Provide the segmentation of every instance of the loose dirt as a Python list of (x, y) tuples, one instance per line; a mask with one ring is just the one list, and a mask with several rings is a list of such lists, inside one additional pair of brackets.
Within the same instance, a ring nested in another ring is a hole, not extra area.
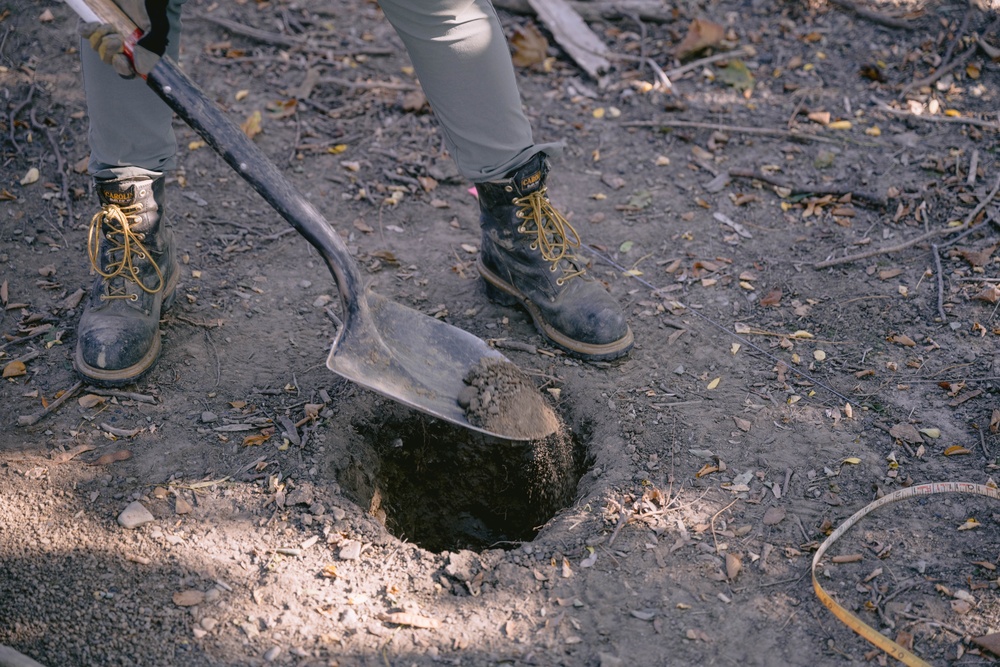
[(486, 358), (482, 360), (471, 369), (464, 380), (468, 386), (459, 395), (458, 400), (471, 424), (514, 439), (542, 440), (560, 430), (559, 420), (527, 375), (515, 365), (507, 361)]
[[(908, 21), (894, 28), (837, 3), (718, 0), (590, 19), (615, 56), (601, 81), (590, 79), (524, 14), (500, 13), (507, 33), (542, 62), (519, 67), (519, 83), (539, 141), (567, 141), (566, 152), (553, 160), (548, 193), (584, 239), (589, 269), (624, 305), (637, 342), (627, 359), (584, 364), (545, 344), (524, 312), (489, 302), (476, 273), (478, 206), (447, 155), (400, 43), (373, 3), (333, 0), (321, 3), (188, 1), (180, 65), (239, 123), (260, 119), (255, 141), (337, 228), (375, 291), (489, 340), (533, 379), (566, 428), (569, 451), (555, 447), (552, 464), (534, 461), (539, 449), (455, 430), (338, 379), (323, 364), (335, 331), (336, 290), (320, 257), (183, 125), (177, 124), (180, 169), (169, 176), (167, 194), (181, 265), (176, 304), (162, 317), (163, 357), (142, 382), (109, 393), (76, 385), (70, 360), (88, 274), (85, 238), (97, 197), (81, 166), (88, 156), (74, 17), (63, 3), (0, 0), (0, 368), (0, 640), (46, 665), (300, 665), (304, 666), (557, 665), (708, 665), (837, 667), (883, 660), (817, 601), (807, 573), (816, 547), (843, 520), (884, 493), (927, 481), (996, 481), (1000, 443), (997, 211), (999, 71), (993, 16), (964, 2), (863, 2), (858, 6)], [(932, 664), (983, 664), (991, 660), (972, 639), (1000, 629), (996, 567), (1000, 509), (989, 499), (956, 495), (921, 498), (880, 508), (843, 537), (818, 569), (825, 589), (878, 630), (907, 644)], [(720, 42), (682, 62), (675, 56), (696, 19), (700, 38)], [(117, 522), (133, 502), (146, 509), (133, 529)], [(820, 262), (867, 253), (824, 269)]]

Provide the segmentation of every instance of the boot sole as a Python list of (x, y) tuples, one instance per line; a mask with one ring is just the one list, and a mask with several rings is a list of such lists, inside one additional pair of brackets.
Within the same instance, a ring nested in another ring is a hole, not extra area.
[(591, 344), (572, 339), (551, 326), (544, 318), (539, 308), (527, 297), (514, 287), (492, 272), (485, 266), (480, 258), (477, 262), (477, 268), (485, 283), (488, 297), (495, 302), (507, 306), (520, 305), (529, 313), (537, 330), (557, 346), (577, 358), (592, 361), (606, 361), (620, 358), (629, 352), (634, 344), (634, 337), (630, 327), (627, 327), (626, 335), (614, 342), (605, 344)]
[[(149, 350), (137, 363), (127, 368), (110, 370), (97, 368), (89, 365), (83, 359), (78, 346), (75, 352), (73, 363), (75, 371), (85, 380), (96, 386), (103, 387), (119, 387), (134, 383), (152, 369), (156, 362), (162, 349), (160, 334), (158, 330)], [(176, 293), (176, 287), (179, 281), (179, 267), (175, 264), (170, 283), (167, 287), (168, 292), (161, 305), (161, 314), (170, 308), (175, 301)]]

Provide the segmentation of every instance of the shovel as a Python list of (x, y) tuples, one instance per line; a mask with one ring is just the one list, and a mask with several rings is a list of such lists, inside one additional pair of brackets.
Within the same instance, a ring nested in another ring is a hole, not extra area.
[[(344, 319), (327, 360), (328, 368), (344, 378), (422, 412), (478, 432), (511, 440), (539, 440), (554, 432), (553, 419), (537, 424), (518, 424), (517, 433), (496, 432), (471, 424), (457, 400), (467, 374), (481, 359), (508, 360), (474, 335), (376, 294), (363, 285), (360, 271), (342, 240), (327, 220), (293, 187), (263, 152), (183, 73), (172, 59), (163, 55), (146, 77), (146, 83), (175, 113), (191, 127), (279, 213), (321, 253), (337, 283)], [(124, 39), (128, 55), (142, 33), (112, 0), (65, 0), (82, 19), (112, 24)]]

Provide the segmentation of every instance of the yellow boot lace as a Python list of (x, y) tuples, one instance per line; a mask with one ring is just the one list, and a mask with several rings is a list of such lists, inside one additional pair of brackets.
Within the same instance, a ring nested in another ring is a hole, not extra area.
[[(88, 234), (88, 253), (92, 266), (97, 273), (109, 281), (115, 278), (121, 277), (136, 284), (146, 293), (153, 294), (163, 289), (164, 283), (162, 271), (142, 242), (145, 235), (131, 228), (130, 217), (142, 209), (142, 203), (124, 207), (113, 204), (104, 205), (91, 219)], [(149, 289), (143, 282), (138, 269), (133, 262), (133, 258), (148, 261), (157, 277), (157, 286)], [(138, 294), (128, 294), (124, 281), (119, 285), (109, 282), (109, 294), (100, 296), (101, 300), (114, 299), (128, 299), (132, 301), (138, 300)], [(100, 240), (102, 236), (111, 244), (108, 250), (109, 262), (107, 266), (101, 266)]]
[[(550, 204), (546, 194), (547, 188), (544, 186), (524, 197), (514, 198), (513, 203), (521, 208), (515, 213), (518, 218), (524, 220), (518, 228), (518, 232), (529, 235), (534, 234), (535, 238), (530, 245), (531, 250), (539, 250), (544, 260), (551, 263), (550, 271), (557, 271), (562, 260), (566, 259), (573, 270), (564, 269), (563, 275), (556, 280), (557, 285), (562, 286), (568, 279), (585, 274), (585, 269), (580, 266), (572, 249), (580, 247), (581, 243), (577, 230)], [(527, 225), (529, 221), (535, 224), (531, 230)]]

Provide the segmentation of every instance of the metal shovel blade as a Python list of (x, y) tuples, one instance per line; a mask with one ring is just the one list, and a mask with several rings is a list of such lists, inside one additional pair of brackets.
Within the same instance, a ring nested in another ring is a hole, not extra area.
[(491, 431), (471, 424), (457, 400), (467, 374), (482, 358), (505, 358), (471, 334), (375, 294), (364, 287), (358, 267), (335, 229), (291, 184), (255, 144), (167, 57), (162, 58), (147, 76), (147, 84), (319, 252), (336, 279), (343, 310), (343, 326), (334, 342), (327, 364), (330, 369), (348, 379), (413, 408), (467, 428), (510, 440), (540, 439), (554, 432), (551, 426), (518, 425), (519, 435)]
[(327, 361), (328, 368), (354, 382), (420, 411), (479, 432), (514, 440), (542, 439), (551, 433), (539, 431), (529, 437), (498, 433), (470, 424), (456, 398), (465, 385), (463, 380), (471, 368), (484, 358), (505, 359), (482, 340), (464, 331), (369, 291), (365, 295), (368, 316), (360, 318), (350, 326), (344, 326), (335, 341)]

